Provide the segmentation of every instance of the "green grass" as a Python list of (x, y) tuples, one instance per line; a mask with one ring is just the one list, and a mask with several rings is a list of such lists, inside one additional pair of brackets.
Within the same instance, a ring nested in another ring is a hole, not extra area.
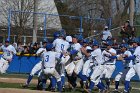
[[(0, 88), (14, 88), (23, 89), (20, 84), (16, 83), (6, 83), (0, 82)], [(76, 88), (76, 92), (75, 90), (74, 92), (69, 89), (66, 89), (66, 92), (63, 93), (80, 93), (82, 92), (83, 93), (81, 89), (82, 88)], [(31, 84), (29, 88), (28, 89), (32, 90), (36, 90), (36, 85)], [(133, 88), (131, 93), (140, 93), (140, 90), (135, 90)], [(140, 85), (136, 83), (137, 82), (132, 82), (132, 84), (133, 84)], [(92, 92), (95, 93), (97, 93), (97, 91)], [(137, 87), (139, 87), (138, 85)], [(112, 88), (111, 90), (113, 90)], [(122, 92), (122, 89), (121, 90)], [(70, 91), (71, 91), (72, 92), (70, 92)]]
[[(0, 82), (0, 88), (15, 88), (22, 89), (21, 84), (17, 83), (6, 83)], [(0, 73), (0, 77), (5, 78), (23, 78), (27, 79), (28, 75), (29, 74), (5, 74), (1, 75)], [(81, 93), (82, 89), (83, 88), (77, 88), (75, 92), (70, 92), (71, 90), (70, 89), (66, 89), (66, 92), (63, 93)], [(140, 82), (134, 81), (135, 82), (131, 82), (132, 87), (139, 88), (140, 88)], [(36, 90), (36, 85), (35, 84), (31, 84), (29, 88), (31, 90)], [(140, 93), (140, 90), (133, 89), (131, 93)], [(96, 91), (92, 93), (97, 93), (97, 91)], [(119, 85), (123, 86), (123, 84), (121, 84)], [(37, 76), (34, 77), (37, 78)], [(79, 81), (80, 80), (76, 81), (79, 82)], [(122, 88), (121, 91), (123, 90)], [(113, 90), (112, 88), (111, 90)], [(114, 85), (113, 86), (114, 88)]]

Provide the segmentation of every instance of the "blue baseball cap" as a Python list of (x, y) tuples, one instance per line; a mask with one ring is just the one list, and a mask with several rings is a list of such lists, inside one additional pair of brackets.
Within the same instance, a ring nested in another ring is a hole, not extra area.
[(66, 33), (64, 29), (61, 29), (59, 32), (59, 36), (66, 37)]
[(106, 41), (106, 45), (109, 46), (113, 45), (112, 44), (112, 42), (110, 41)]
[(130, 41), (132, 43), (139, 43), (139, 40), (136, 38)]
[(59, 36), (60, 33), (57, 31), (58, 32), (54, 32), (53, 37), (54, 35), (54, 38), (60, 37)]
[(45, 43), (49, 42), (48, 41), (47, 37), (46, 39), (45, 37), (42, 42)]
[(92, 44), (92, 46), (99, 46), (99, 43), (96, 41), (95, 40)]
[(9, 43), (11, 41), (8, 39), (6, 39), (5, 42)]
[(83, 42), (84, 43), (89, 43), (89, 40), (88, 39), (84, 39)]
[(72, 38), (77, 38), (78, 40), (78, 35), (72, 35)]
[(48, 45), (47, 43), (46, 49), (47, 51), (51, 51), (53, 48), (53, 44), (49, 43)]
[(123, 47), (128, 48), (128, 44), (121, 44), (120, 47), (122, 48)]

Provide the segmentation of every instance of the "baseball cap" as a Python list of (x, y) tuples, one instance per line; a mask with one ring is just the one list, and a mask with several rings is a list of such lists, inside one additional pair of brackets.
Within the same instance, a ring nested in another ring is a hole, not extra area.
[(109, 46), (113, 45), (112, 44), (112, 42), (110, 41), (106, 41), (106, 45)]
[(61, 29), (59, 32), (59, 36), (66, 37), (66, 33), (64, 29)]
[(131, 40), (130, 43), (139, 43), (139, 41), (136, 37), (135, 39)]
[(54, 32), (53, 36), (56, 38), (59, 37), (59, 32), (57, 31), (58, 32)]
[(11, 41), (8, 39), (6, 39), (5, 42), (9, 43)]
[(127, 23), (130, 23), (130, 21), (128, 20), (124, 21)]
[(106, 26), (104, 27), (108, 29), (108, 26)]
[(45, 43), (49, 42), (48, 41), (47, 37), (46, 39), (45, 37), (42, 42)]
[(72, 35), (72, 38), (77, 38), (78, 40), (78, 35)]
[(84, 43), (89, 43), (89, 40), (88, 39), (84, 39), (83, 42)]
[(95, 41), (91, 44), (94, 46), (99, 46), (99, 43), (96, 41)]
[(72, 37), (70, 36), (66, 36), (66, 41), (68, 42), (72, 42)]
[(121, 44), (120, 47), (123, 48), (123, 47), (128, 48), (128, 44)]
[(49, 43), (48, 45), (47, 43), (46, 50), (49, 51), (53, 48), (53, 44)]

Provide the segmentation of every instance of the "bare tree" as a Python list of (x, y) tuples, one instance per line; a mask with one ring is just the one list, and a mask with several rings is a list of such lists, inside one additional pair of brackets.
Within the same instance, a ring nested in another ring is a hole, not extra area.
[[(10, 9), (13, 11), (17, 11), (17, 10), (19, 11), (34, 12), (34, 0), (0, 0), (0, 7), (2, 12), (0, 16), (2, 16), (2, 20), (0, 20), (1, 23), (5, 26), (7, 26), (8, 12), (9, 8)], [(16, 12), (12, 12), (11, 19), (11, 27), (17, 28), (13, 30), (15, 31), (10, 31), (15, 33), (12, 34), (18, 35), (19, 39), (21, 38), (21, 35), (26, 35), (24, 34), (30, 33), (28, 32), (26, 32), (25, 29), (28, 28), (32, 29), (33, 27), (33, 13), (28, 13)], [(49, 1), (51, 0), (37, 0), (38, 2), (38, 12), (46, 12), (50, 14), (52, 13), (54, 14), (58, 14), (57, 9), (53, 1), (53, 0)], [(53, 17), (47, 16), (47, 27), (56, 27), (61, 28), (61, 23), (59, 17)], [(37, 23), (37, 30), (39, 29), (39, 28), (44, 26), (44, 15), (37, 14), (37, 19), (39, 19)], [(31, 35), (32, 31), (30, 31), (30, 32)], [(35, 33), (38, 34), (37, 32)]]
[[(33, 2), (33, 0), (2, 0), (0, 1), (1, 3), (0, 7), (2, 8), (2, 12), (3, 18), (2, 23), (6, 25), (5, 26), (7, 25), (8, 13), (9, 9), (11, 9), (13, 11), (26, 11), (30, 12), (33, 11), (33, 5), (34, 7)], [(24, 14), (26, 13), (18, 12), (11, 12), (11, 26), (15, 28), (16, 28), (14, 32), (14, 34), (15, 34), (17, 35), (19, 40), (20, 40), (20, 36), (24, 34), (24, 31), (25, 27), (29, 26), (27, 27), (29, 27), (30, 24), (29, 23), (30, 18), (31, 20), (32, 14), (28, 13)]]

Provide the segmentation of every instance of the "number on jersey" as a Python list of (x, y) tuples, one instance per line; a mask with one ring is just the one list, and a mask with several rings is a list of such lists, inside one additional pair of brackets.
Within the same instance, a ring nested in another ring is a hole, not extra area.
[(64, 50), (64, 44), (61, 44), (61, 50)]
[(45, 60), (45, 62), (49, 62), (49, 55), (46, 55)]

